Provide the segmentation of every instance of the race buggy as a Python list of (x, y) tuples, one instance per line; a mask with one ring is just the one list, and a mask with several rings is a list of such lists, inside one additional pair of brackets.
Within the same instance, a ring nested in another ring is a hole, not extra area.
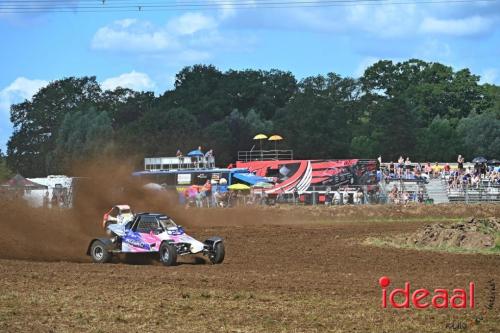
[(105, 263), (111, 261), (113, 255), (122, 254), (137, 254), (158, 253), (160, 261), (167, 266), (172, 266), (176, 264), (177, 260), (177, 256), (192, 254), (202, 254), (208, 257), (211, 263), (215, 264), (219, 264), (223, 262), (225, 254), (224, 244), (222, 238), (218, 237), (213, 237), (209, 238), (203, 242), (198, 241), (185, 233), (183, 227), (177, 224), (170, 218), (164, 214), (150, 213), (142, 213), (136, 214), (133, 220), (123, 225), (117, 224), (112, 224), (107, 227), (107, 231), (111, 234), (111, 238), (96, 238), (91, 241), (87, 250), (87, 255), (90, 255), (95, 263)]

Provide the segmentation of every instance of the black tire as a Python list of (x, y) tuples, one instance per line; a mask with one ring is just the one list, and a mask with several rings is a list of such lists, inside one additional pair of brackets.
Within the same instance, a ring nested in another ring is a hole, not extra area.
[(112, 255), (107, 249), (105, 244), (99, 240), (95, 240), (91, 245), (90, 254), (94, 263), (106, 263), (110, 261), (111, 261)]
[(176, 265), (177, 261), (177, 255), (176, 248), (172, 245), (166, 242), (163, 242), (160, 247), (159, 249), (160, 261), (166, 266), (172, 266)]
[(212, 252), (209, 257), (212, 264), (220, 264), (223, 262), (225, 255), (225, 247), (223, 243), (224, 242), (217, 242)]

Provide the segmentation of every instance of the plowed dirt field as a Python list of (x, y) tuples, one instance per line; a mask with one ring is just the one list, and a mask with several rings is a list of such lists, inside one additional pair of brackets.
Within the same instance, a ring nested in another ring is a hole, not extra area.
[[(172, 215), (185, 226), (188, 233), (200, 239), (213, 235), (222, 236), (226, 243), (226, 261), (221, 265), (211, 265), (199, 258), (184, 258), (177, 267), (164, 267), (154, 261), (138, 265), (126, 264), (118, 261), (108, 264), (92, 264), (85, 254), (87, 242), (102, 232), (99, 228), (99, 216), (93, 213), (77, 219), (70, 213), (26, 209), (22, 212), (8, 213), (9, 207), (3, 207), (4, 215), (0, 220), (0, 332), (316, 332), (500, 332), (500, 255), (458, 254), (377, 247), (362, 244), (365, 239), (413, 232), (424, 225), (433, 222), (446, 223), (475, 216), (500, 216), (500, 205), (436, 206), (339, 207), (334, 208), (276, 207), (263, 209), (177, 210)], [(466, 288), (471, 280), (476, 284), (475, 309), (381, 309), (381, 291), (378, 280), (383, 275), (392, 279), (391, 287), (402, 287), (408, 280), (413, 289)], [(492, 295), (491, 280), (496, 283), (496, 299), (490, 309)]]

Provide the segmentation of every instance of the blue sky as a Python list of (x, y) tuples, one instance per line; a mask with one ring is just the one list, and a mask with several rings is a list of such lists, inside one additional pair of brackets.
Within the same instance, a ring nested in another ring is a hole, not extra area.
[[(226, 3), (210, 10), (196, 10), (81, 13), (77, 8), (82, 2), (72, 0), (71, 13), (48, 12), (32, 14), (12, 14), (0, 13), (0, 147), (5, 152), (5, 145), (12, 131), (9, 119), (9, 105), (31, 96), (50, 81), (69, 76), (95, 75), (105, 88), (124, 86), (140, 90), (151, 90), (158, 94), (172, 87), (175, 74), (184, 66), (200, 63), (213, 64), (222, 69), (268, 69), (275, 68), (291, 71), (299, 78), (333, 71), (346, 76), (359, 76), (367, 66), (380, 59), (403, 60), (413, 57), (445, 63), (457, 69), (468, 67), (485, 82), (500, 84), (500, 1), (476, 1), (457, 3), (420, 4), (416, 3), (400, 4), (388, 3), (369, 6), (358, 3), (354, 5), (331, 7), (266, 9), (262, 8), (240, 9)], [(212, 0), (216, 5), (221, 0)]]

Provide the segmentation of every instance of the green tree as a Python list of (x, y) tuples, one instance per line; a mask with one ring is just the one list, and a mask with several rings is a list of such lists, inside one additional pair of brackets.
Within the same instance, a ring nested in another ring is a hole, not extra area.
[(351, 115), (355, 101), (353, 94), (356, 89), (356, 81), (351, 79), (344, 79), (333, 73), (326, 75), (306, 78), (299, 85), (298, 91), (290, 102), (276, 114), (274, 121), (277, 132), (283, 134), (289, 146), (295, 150), (295, 154), (304, 158), (324, 158), (328, 157), (337, 158), (348, 157), (352, 131)]
[(137, 121), (154, 107), (155, 97), (152, 92), (138, 92), (128, 89), (119, 87), (112, 91), (108, 90), (104, 91), (97, 102), (100, 110), (106, 110), (112, 120), (113, 128), (118, 129)]
[(461, 119), (457, 127), (458, 135), (463, 138), (463, 144), (465, 156), (471, 159), (477, 156), (483, 156), (487, 158), (498, 158), (500, 155), (500, 119), (492, 112), (486, 112), (479, 115), (474, 114), (466, 118)]
[(3, 181), (11, 177), (12, 176), (12, 172), (10, 170), (7, 166), (6, 159), (1, 150), (0, 151), (0, 181)]
[(8, 156), (7, 161), (10, 168), (30, 176), (37, 176), (59, 171), (59, 167), (49, 156), (54, 149), (57, 132), (66, 114), (88, 109), (97, 105), (100, 98), (101, 89), (96, 81), (95, 77), (85, 77), (81, 78), (68, 78), (52, 82), (34, 95), (32, 101), (26, 101), (11, 106), (11, 121), (15, 130), (7, 145), (8, 149)]
[(271, 133), (273, 129), (273, 125), (272, 121), (264, 120), (255, 110), (250, 110), (245, 117), (240, 111), (233, 110), (230, 115), (219, 121), (212, 124), (203, 131), (204, 135), (204, 140), (207, 149), (214, 149), (218, 163), (225, 165), (229, 164), (235, 161), (234, 155), (237, 151), (244, 150), (249, 150), (252, 143), (251, 138), (258, 133)]
[(56, 139), (54, 152), (50, 156), (54, 161), (55, 159), (65, 172), (75, 164), (84, 161), (99, 158), (105, 156), (109, 157), (109, 153), (112, 149), (113, 128), (111, 120), (107, 112), (91, 109), (87, 111), (78, 111), (74, 113), (69, 113), (65, 116), (61, 126), (58, 131)]
[(186, 108), (179, 107), (174, 109), (166, 110), (159, 108), (155, 108), (143, 116), (138, 123), (126, 128), (120, 132), (119, 137), (121, 142), (128, 142), (125, 146), (129, 148), (135, 147), (137, 153), (142, 155), (173, 156), (178, 148), (182, 149), (185, 152), (196, 147), (202, 143), (200, 139), (202, 133), (195, 116), (190, 113)]
[(362, 88), (369, 96), (390, 99), (397, 97), (405, 99), (407, 103), (415, 108), (420, 127), (427, 127), (435, 117), (460, 119), (467, 116), (472, 112), (481, 113), (491, 105), (491, 101), (483, 86), (478, 85), (479, 76), (471, 74), (467, 68), (454, 72), (452, 68), (438, 63), (429, 63), (416, 59), (411, 59), (407, 61), (394, 64), (392, 61), (380, 61), (369, 67), (361, 78)]
[(376, 158), (380, 151), (380, 149), (376, 141), (371, 138), (367, 136), (357, 136), (352, 139), (350, 147), (350, 152), (353, 157), (363, 158), (365, 159), (372, 158)]
[(404, 99), (398, 98), (392, 98), (394, 99), (381, 101), (371, 106), (371, 121), (370, 125), (372, 128), (371, 139), (375, 141), (384, 160), (392, 160), (397, 159), (399, 155), (403, 155), (408, 156), (413, 154), (416, 140), (416, 118), (415, 111)]
[(417, 138), (416, 157), (422, 161), (453, 161), (461, 151), (462, 143), (461, 137), (458, 136), (452, 123), (447, 119), (443, 119), (438, 116), (432, 121), (429, 127), (419, 130)]

